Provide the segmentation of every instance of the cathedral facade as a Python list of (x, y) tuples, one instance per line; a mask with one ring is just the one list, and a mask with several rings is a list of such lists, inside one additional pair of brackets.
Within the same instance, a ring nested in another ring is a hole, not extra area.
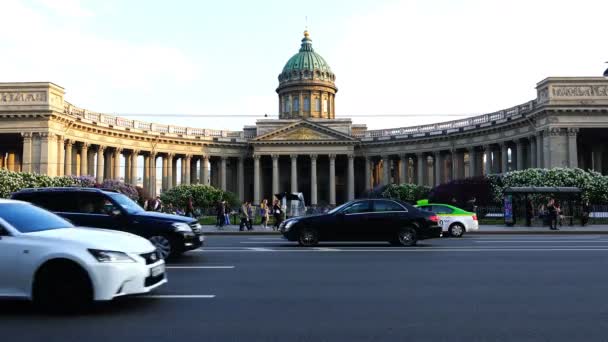
[(144, 187), (153, 195), (179, 184), (203, 183), (236, 193), (242, 199), (256, 203), (279, 192), (302, 192), (309, 205), (336, 205), (363, 195), (369, 188), (392, 183), (414, 183), (431, 186), (454, 179), (535, 167), (544, 168), (561, 167), (591, 169), (605, 174), (608, 170), (608, 158), (604, 158), (608, 144), (608, 79), (601, 77), (549, 77), (536, 84), (537, 97), (528, 102), (495, 112), (459, 120), (417, 126), (368, 130), (365, 125), (353, 123), (350, 119), (336, 118), (336, 78), (329, 65), (313, 48), (309, 34), (305, 32), (300, 49), (286, 64), (278, 78), (278, 119), (262, 119), (240, 131), (228, 131), (145, 122), (92, 111), (75, 106), (64, 99), (64, 89), (52, 83), (0, 83), (0, 166), (15, 171), (39, 173), (51, 176), (66, 175), (91, 175), (98, 180), (117, 179)]

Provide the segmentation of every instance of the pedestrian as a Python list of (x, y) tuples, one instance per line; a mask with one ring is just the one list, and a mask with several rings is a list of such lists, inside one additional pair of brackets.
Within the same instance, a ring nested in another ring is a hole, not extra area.
[(224, 226), (225, 220), (225, 207), (223, 202), (222, 201), (218, 201), (216, 207), (216, 215), (217, 227), (221, 228)]
[(563, 225), (564, 217), (563, 212), (561, 208), (561, 204), (558, 202), (555, 203), (557, 222), (558, 222), (560, 227)]
[(225, 201), (223, 201), (224, 205), (224, 221), (225, 225), (230, 225), (230, 214), (232, 209), (231, 208), (229, 204)]
[(526, 203), (526, 226), (530, 227), (531, 226), (531, 222), (534, 215), (534, 213), (533, 204), (531, 199), (528, 199)]
[(251, 202), (248, 202), (247, 205), (247, 214), (248, 218), (247, 223), (247, 227), (249, 231), (253, 230), (253, 218), (254, 220), (253, 212), (253, 208)]
[(264, 199), (260, 205), (260, 209), (261, 223), (263, 227), (264, 230), (267, 230), (270, 211), (270, 210), (267, 199)]
[(472, 212), (476, 212), (476, 198), (474, 195), (468, 202), (467, 200), (466, 209), (467, 211)]
[(187, 217), (194, 217), (194, 213), (193, 200), (191, 196), (188, 199), (188, 200), (185, 213)]
[(582, 212), (581, 223), (583, 227), (587, 225), (589, 221), (591, 209), (588, 200), (585, 200), (583, 203), (582, 208)]
[(248, 226), (248, 222), (249, 218), (248, 213), (248, 206), (249, 202), (245, 201), (240, 208), (240, 218), (239, 231), (244, 231), (245, 226)]
[(549, 220), (549, 225), (551, 230), (558, 230), (557, 225), (557, 209), (555, 205), (555, 200), (551, 198), (548, 203), (546, 207), (547, 213)]
[(279, 200), (275, 199), (273, 203), (272, 211), (274, 219), (275, 220), (273, 230), (278, 230), (281, 222), (282, 220), (282, 211)]

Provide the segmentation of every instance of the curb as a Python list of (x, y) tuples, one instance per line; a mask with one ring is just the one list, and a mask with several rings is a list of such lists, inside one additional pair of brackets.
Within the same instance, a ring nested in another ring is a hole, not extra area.
[[(470, 233), (466, 233), (465, 236), (492, 235), (607, 235), (608, 231), (603, 230), (601, 231), (490, 231)], [(280, 232), (266, 231), (255, 231), (251, 232), (247, 231), (243, 232), (219, 231), (215, 232), (203, 232), (203, 235), (208, 236), (253, 236), (257, 235), (266, 236), (281, 236)]]

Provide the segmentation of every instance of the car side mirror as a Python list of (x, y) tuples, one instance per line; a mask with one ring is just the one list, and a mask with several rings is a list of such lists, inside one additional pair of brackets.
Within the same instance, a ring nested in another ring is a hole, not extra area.
[(118, 209), (114, 209), (110, 212), (110, 216), (116, 217), (121, 215), (123, 213)]

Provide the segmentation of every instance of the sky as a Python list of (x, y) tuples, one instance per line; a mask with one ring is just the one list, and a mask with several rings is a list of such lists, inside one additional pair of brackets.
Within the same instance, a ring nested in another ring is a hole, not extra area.
[[(267, 114), (275, 117), (278, 111), (277, 78), (287, 60), (298, 51), (303, 30), (308, 26), (315, 51), (323, 56), (337, 76), (336, 116), (376, 129), (431, 123), (497, 111), (535, 99), (535, 84), (548, 76), (601, 76), (608, 60), (608, 1), (514, 0), (510, 1), (478, 0), (353, 0), (345, 1), (311, 0), (304, 2), (261, 0), (256, 1), (52, 0), (0, 0), (0, 66), (0, 82), (31, 81), (50, 81), (66, 88), (66, 101), (89, 110), (127, 116), (141, 120), (205, 128), (239, 130)], [(184, 117), (179, 114), (195, 114), (201, 117)]]

